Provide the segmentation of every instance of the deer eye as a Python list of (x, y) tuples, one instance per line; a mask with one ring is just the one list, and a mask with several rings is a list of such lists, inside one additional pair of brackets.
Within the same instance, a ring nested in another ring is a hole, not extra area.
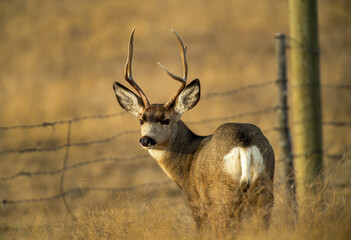
[(165, 119), (161, 121), (161, 124), (164, 125), (168, 125), (170, 123), (170, 119)]
[(144, 120), (140, 119), (139, 120), (141, 126), (144, 122)]

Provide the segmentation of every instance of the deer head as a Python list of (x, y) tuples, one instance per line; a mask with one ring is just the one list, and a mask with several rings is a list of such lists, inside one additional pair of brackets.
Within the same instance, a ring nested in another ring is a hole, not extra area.
[(183, 77), (177, 76), (172, 73), (159, 63), (158, 63), (166, 72), (170, 77), (182, 83), (181, 86), (175, 94), (164, 104), (150, 104), (145, 94), (133, 79), (132, 74), (133, 41), (135, 28), (132, 31), (128, 47), (128, 55), (124, 75), (126, 81), (136, 90), (138, 94), (136, 94), (123, 85), (117, 82), (114, 82), (113, 86), (118, 102), (123, 109), (139, 118), (141, 129), (141, 135), (140, 142), (142, 146), (147, 149), (166, 149), (170, 144), (172, 140), (177, 133), (178, 129), (178, 123), (180, 120), (182, 114), (191, 109), (196, 105), (200, 98), (200, 84), (198, 79), (193, 80), (190, 84), (186, 85), (188, 69), (186, 57), (186, 48), (177, 33), (173, 29), (172, 31), (176, 36), (180, 46), (183, 69)]

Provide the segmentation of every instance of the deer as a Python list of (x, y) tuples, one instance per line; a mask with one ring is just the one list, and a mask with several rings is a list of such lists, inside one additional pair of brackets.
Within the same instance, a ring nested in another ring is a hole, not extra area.
[(257, 126), (249, 123), (225, 123), (219, 126), (211, 136), (200, 136), (193, 133), (181, 119), (181, 115), (193, 108), (200, 101), (200, 82), (197, 78), (187, 85), (188, 66), (186, 55), (187, 50), (177, 32), (172, 30), (178, 41), (180, 48), (183, 70), (183, 77), (177, 76), (158, 63), (171, 78), (181, 83), (180, 87), (165, 104), (151, 104), (143, 91), (134, 80), (132, 72), (133, 43), (135, 28), (133, 28), (128, 45), (128, 54), (124, 72), (124, 79), (136, 90), (137, 94), (118, 82), (113, 82), (113, 88), (119, 105), (126, 111), (134, 115), (139, 119), (141, 131), (140, 145), (153, 157), (169, 178), (177, 184), (183, 193), (187, 207), (189, 208), (197, 229), (201, 232), (208, 224), (219, 238), (226, 236), (228, 232), (235, 231), (239, 228), (243, 213), (248, 212), (258, 217), (260, 226), (268, 227), (274, 201), (273, 186), (275, 162), (274, 151), (268, 140)]

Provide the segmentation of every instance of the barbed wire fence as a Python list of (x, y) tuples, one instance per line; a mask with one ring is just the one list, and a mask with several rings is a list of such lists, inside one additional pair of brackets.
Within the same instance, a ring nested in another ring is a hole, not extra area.
[[(87, 187), (73, 188), (66, 190), (64, 185), (65, 173), (70, 170), (92, 165), (108, 162), (122, 163), (133, 162), (143, 159), (149, 158), (148, 154), (137, 155), (130, 157), (105, 157), (81, 162), (69, 165), (68, 161), (71, 148), (82, 148), (94, 145), (104, 144), (125, 136), (139, 133), (139, 130), (124, 130), (113, 134), (108, 137), (88, 141), (78, 142), (71, 142), (71, 132), (74, 124), (87, 120), (97, 120), (108, 119), (126, 115), (128, 113), (122, 112), (99, 115), (83, 116), (67, 120), (62, 120), (50, 122), (45, 122), (29, 125), (20, 125), (4, 126), (0, 127), (0, 131), (10, 131), (15, 129), (25, 131), (29, 129), (44, 128), (54, 128), (59, 125), (64, 125), (67, 127), (66, 140), (66, 144), (40, 148), (36, 147), (12, 149), (2, 149), (0, 152), (0, 157), (5, 155), (14, 154), (26, 154), (34, 152), (54, 152), (65, 148), (65, 153), (62, 163), (62, 167), (55, 170), (47, 171), (21, 171), (15, 174), (7, 176), (0, 176), (0, 182), (11, 181), (23, 177), (29, 177), (32, 182), (36, 176), (60, 176), (59, 187), (59, 193), (48, 197), (37, 197), (22, 199), (9, 199), (5, 198), (1, 202), (2, 205), (8, 205), (49, 202), (55, 200), (62, 199), (66, 209), (74, 217), (66, 197), (73, 194), (82, 195), (92, 190), (101, 192), (118, 193), (130, 192), (149, 187), (156, 190), (170, 185), (172, 181), (144, 183), (137, 185), (120, 188), (106, 187)], [(234, 120), (238, 118), (261, 116), (273, 113), (277, 113), (278, 117), (278, 125), (263, 129), (264, 134), (275, 132), (280, 134), (280, 139), (282, 150), (282, 154), (277, 160), (278, 164), (282, 164), (290, 186), (295, 185), (292, 181), (292, 167), (293, 160), (301, 156), (293, 154), (290, 142), (290, 133), (288, 120), (289, 108), (287, 99), (288, 95), (288, 81), (284, 64), (286, 64), (285, 52), (282, 60), (278, 58), (279, 69), (277, 79), (259, 83), (252, 84), (237, 88), (225, 91), (211, 92), (204, 95), (201, 99), (219, 98), (227, 96), (232, 96), (250, 90), (254, 90), (277, 86), (278, 92), (278, 103), (271, 107), (255, 111), (245, 112), (227, 116), (209, 118), (193, 121), (185, 122), (190, 125), (197, 125)], [(339, 128), (346, 128), (351, 127), (351, 121), (344, 121), (322, 120), (323, 126), (327, 126)], [(334, 84), (325, 84), (320, 87), (327, 89), (333, 89), (339, 91), (347, 91), (351, 90), (351, 85), (343, 84), (338, 85)], [(324, 153), (324, 157), (336, 160), (344, 158), (350, 151), (349, 149), (342, 154), (332, 154)], [(283, 50), (289, 49), (289, 44), (284, 43), (280, 48)], [(339, 187), (351, 187), (347, 184), (339, 184)]]

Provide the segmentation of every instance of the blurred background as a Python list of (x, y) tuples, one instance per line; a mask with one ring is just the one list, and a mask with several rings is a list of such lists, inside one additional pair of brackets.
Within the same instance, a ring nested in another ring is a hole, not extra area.
[[(168, 181), (167, 177), (151, 158), (146, 156), (138, 158), (134, 156), (147, 154), (139, 145), (139, 122), (131, 115), (125, 114), (116, 101), (112, 86), (114, 80), (126, 85), (123, 76), (129, 38), (132, 27), (136, 27), (134, 42), (133, 75), (152, 103), (163, 103), (175, 92), (179, 84), (167, 76), (157, 64), (158, 60), (175, 74), (180, 75), (182, 71), (178, 44), (170, 29), (177, 31), (188, 48), (189, 80), (200, 78), (203, 96), (216, 92), (226, 91), (252, 84), (260, 84), (277, 79), (277, 64), (275, 52), (275, 33), (289, 33), (288, 18), (288, 2), (271, 0), (251, 1), (230, 0), (168, 1), (69, 0), (18, 0), (14, 1), (0, 0), (0, 127), (31, 125), (73, 119), (84, 116), (101, 116), (97, 118), (82, 119), (71, 124), (70, 143), (78, 143), (102, 140), (95, 144), (70, 147), (67, 165), (109, 157), (134, 159), (123, 163), (108, 160), (65, 171), (64, 189), (91, 187), (123, 188), (145, 183)], [(52, 171), (62, 168), (67, 140), (67, 122), (43, 127), (0, 129), (0, 177), (8, 177), (21, 172)], [(230, 117), (238, 114), (272, 108), (277, 105), (277, 88), (273, 83), (263, 87), (250, 89), (233, 94), (203, 98), (195, 108), (184, 115), (183, 119), (196, 134), (209, 135), (224, 121), (252, 122), (264, 130), (276, 127), (278, 121), (274, 111), (261, 114)], [(351, 3), (347, 0), (318, 0), (321, 84), (350, 85), (351, 73)], [(17, 177), (0, 181), (0, 199), (16, 200), (49, 197), (60, 193), (61, 171), (57, 173)], [(40, 217), (43, 224), (59, 220), (65, 207), (61, 201), (56, 199), (48, 202), (4, 205), (0, 208), (1, 224), (8, 227), (31, 223)], [(322, 88), (323, 121), (351, 121), (351, 97), (349, 89)], [(344, 155), (349, 151), (351, 142), (350, 127), (324, 126), (324, 147), (326, 153)], [(122, 196), (108, 193), (91, 193), (90, 197), (71, 195), (67, 196), (71, 210), (84, 206), (105, 203)], [(335, 181), (350, 183), (350, 161), (338, 161), (325, 159), (326, 168), (334, 169), (331, 178)], [(274, 131), (267, 131), (266, 135), (272, 144), (279, 160), (280, 149), (278, 134)], [(171, 185), (163, 196), (180, 196), (176, 186)], [(40, 151), (20, 151), (34, 149), (47, 149)], [(100, 117), (107, 114), (116, 114), (109, 117)], [(276, 175), (279, 179), (279, 161)], [(134, 132), (120, 133), (126, 129)], [(46, 148), (64, 146), (53, 150)], [(200, 122), (205, 119), (213, 120)]]

